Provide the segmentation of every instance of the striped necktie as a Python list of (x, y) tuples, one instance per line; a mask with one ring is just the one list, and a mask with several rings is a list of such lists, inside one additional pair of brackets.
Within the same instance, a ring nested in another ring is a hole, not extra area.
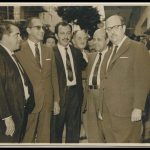
[(73, 73), (70, 59), (68, 52), (68, 50), (69, 49), (65, 48), (66, 52), (66, 65), (68, 73), (68, 80), (71, 81), (73, 80)]

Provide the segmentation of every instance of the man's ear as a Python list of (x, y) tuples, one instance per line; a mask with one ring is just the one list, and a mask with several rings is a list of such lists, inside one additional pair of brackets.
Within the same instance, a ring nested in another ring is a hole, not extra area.
[(58, 42), (58, 35), (56, 33), (55, 36)]
[(109, 42), (110, 41), (108, 37), (106, 40), (107, 46)]
[(126, 29), (126, 25), (123, 25), (123, 30), (125, 34)]
[(27, 33), (30, 34), (30, 28), (26, 28)]
[(72, 40), (73, 45), (75, 45), (75, 41), (73, 37)]

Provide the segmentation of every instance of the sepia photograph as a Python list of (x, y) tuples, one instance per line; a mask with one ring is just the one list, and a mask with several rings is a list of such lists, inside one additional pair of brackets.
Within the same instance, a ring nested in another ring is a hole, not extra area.
[(45, 148), (50, 147), (85, 147), (89, 148), (104, 147), (150, 147), (150, 3), (123, 3), (95, 2), (91, 3), (63, 2), (39, 2), (22, 3), (16, 2), (0, 2), (0, 147), (41, 147)]

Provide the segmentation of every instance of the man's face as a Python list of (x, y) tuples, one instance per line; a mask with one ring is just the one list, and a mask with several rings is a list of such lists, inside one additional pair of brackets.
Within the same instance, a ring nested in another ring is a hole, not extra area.
[(94, 45), (96, 51), (102, 51), (106, 48), (108, 43), (108, 39), (106, 39), (106, 35), (104, 30), (99, 29), (94, 33), (93, 37), (93, 41)]
[(86, 47), (87, 41), (87, 34), (83, 31), (78, 31), (74, 37), (73, 40), (74, 45), (76, 48), (83, 49)]
[(13, 51), (16, 50), (20, 48), (20, 44), (21, 40), (19, 28), (13, 25), (11, 25), (10, 29), (11, 27), (11, 33), (9, 34), (4, 35), (4, 39), (5, 37), (6, 42), (8, 45), (8, 46), (12, 52)]
[(58, 28), (58, 34), (56, 34), (56, 38), (57, 38), (59, 44), (65, 47), (68, 45), (71, 39), (72, 33), (71, 29), (69, 25), (68, 26), (64, 26), (60, 25)]
[(118, 45), (121, 41), (123, 38), (125, 34), (125, 29), (126, 29), (125, 25), (122, 25), (120, 18), (117, 16), (116, 15), (109, 17), (106, 21), (106, 31), (110, 40), (113, 44)]
[(46, 46), (49, 47), (55, 47), (56, 43), (54, 38), (48, 38), (46, 41)]
[(27, 29), (28, 35), (29, 33), (29, 38), (35, 42), (38, 42), (43, 40), (44, 33), (43, 26), (43, 25), (40, 19), (32, 19), (32, 23), (30, 24), (32, 24), (30, 28), (29, 26)]

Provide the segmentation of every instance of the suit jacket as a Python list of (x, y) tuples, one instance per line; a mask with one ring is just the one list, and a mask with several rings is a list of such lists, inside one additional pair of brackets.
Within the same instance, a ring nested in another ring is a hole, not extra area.
[[(25, 123), (25, 110), (29, 110), (33, 109), (34, 105), (34, 98), (32, 94), (32, 86), (27, 76), (27, 80), (29, 91), (30, 97), (26, 103), (23, 86), (20, 74), (18, 69), (16, 65), (7, 52), (1, 45), (0, 48), (0, 92), (0, 121), (0, 127), (1, 133), (0, 131), (0, 136), (4, 136), (5, 130), (6, 130), (5, 127), (4, 122), (1, 120), (9, 116), (12, 116), (13, 119), (15, 124), (15, 128), (14, 141), (19, 142), (19, 140), (21, 137), (23, 126), (25, 130), (26, 121)], [(27, 108), (28, 105), (30, 105), (30, 108)]]
[(127, 38), (123, 43), (116, 54), (112, 61), (110, 62), (110, 66), (106, 72), (105, 73), (104, 69), (102, 73), (101, 86), (100, 90), (102, 94), (101, 100), (99, 101), (99, 105), (100, 107), (105, 100), (105, 102), (110, 112), (114, 115), (122, 117), (130, 117), (132, 112), (134, 108), (138, 108), (139, 109), (144, 110), (145, 103), (146, 99), (150, 86), (150, 57), (148, 52), (146, 48), (143, 44), (140, 43)]
[[(83, 111), (85, 109), (86, 111), (87, 107), (86, 109), (87, 101), (90, 100), (89, 97), (90, 92), (89, 85), (89, 79), (92, 69), (92, 67), (96, 58), (97, 52), (92, 52), (94, 53), (89, 53), (88, 56), (88, 66), (87, 66), (85, 71), (86, 73), (85, 72), (86, 76), (86, 86), (85, 90), (86, 88), (84, 95), (85, 95), (84, 98), (85, 96), (84, 101), (84, 105), (86, 105), (82, 107), (84, 108)], [(108, 50), (107, 54), (106, 52), (104, 59), (105, 58), (106, 59), (110, 53), (111, 52), (111, 48), (109, 46)], [(99, 98), (100, 100), (99, 96), (96, 101), (95, 99), (96, 105), (95, 103), (95, 108), (96, 106), (98, 110), (99, 108)], [(104, 63), (105, 63), (103, 58), (102, 66), (101, 64), (101, 70), (102, 68)], [(100, 70), (101, 76), (102, 74)]]
[[(83, 94), (82, 77), (82, 70), (84, 70), (87, 65), (87, 63), (84, 59), (82, 54), (80, 50), (70, 45), (71, 52), (73, 57), (74, 65), (75, 72), (77, 85), (78, 89), (79, 95), (81, 95), (81, 98), (83, 98)], [(54, 52), (56, 60), (56, 64), (58, 73), (59, 89), (61, 102), (62, 102), (65, 95), (66, 85), (66, 80), (65, 69), (63, 63), (63, 61), (61, 55), (57, 46), (54, 48)]]
[(37, 63), (31, 50), (27, 41), (25, 41), (22, 43), (21, 50), (16, 53), (16, 55), (24, 68), (29, 77), (33, 87), (35, 100), (35, 107), (32, 113), (37, 113), (41, 111), (43, 104), (44, 103), (45, 103), (47, 107), (43, 109), (45, 109), (49, 112), (53, 110), (53, 102), (55, 101), (59, 101), (59, 90), (58, 83), (56, 66), (55, 62), (55, 58), (52, 50), (41, 44), (42, 62), (42, 67), (41, 71)]

